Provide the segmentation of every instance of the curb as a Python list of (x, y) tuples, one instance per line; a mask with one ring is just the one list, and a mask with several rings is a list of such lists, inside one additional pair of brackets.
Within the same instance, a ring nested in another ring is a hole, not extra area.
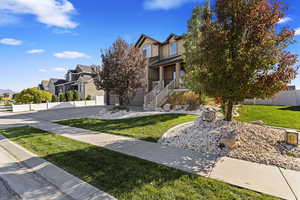
[[(67, 195), (75, 200), (99, 200), (97, 199), (106, 200), (115, 200), (117, 199), (104, 192), (91, 185), (72, 175), (60, 168), (43, 159), (32, 153), (20, 146), (8, 140), (4, 136), (0, 135), (0, 146), (5, 149), (20, 162), (55, 187), (61, 192)], [(18, 194), (18, 195), (22, 197), (22, 194)]]

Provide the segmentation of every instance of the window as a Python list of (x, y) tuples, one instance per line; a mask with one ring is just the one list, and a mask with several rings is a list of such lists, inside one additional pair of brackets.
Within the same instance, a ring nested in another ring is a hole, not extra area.
[(177, 54), (177, 44), (178, 43), (174, 42), (170, 44), (170, 55), (174, 55)]
[(143, 48), (143, 55), (146, 57), (151, 57), (151, 45), (149, 44), (145, 44)]

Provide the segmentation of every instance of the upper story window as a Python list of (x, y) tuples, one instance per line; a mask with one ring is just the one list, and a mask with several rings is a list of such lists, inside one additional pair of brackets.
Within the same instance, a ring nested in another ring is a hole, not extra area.
[(170, 44), (170, 50), (169, 48), (170, 52), (170, 55), (174, 55), (177, 54), (177, 43), (175, 42), (171, 43)]
[(151, 44), (145, 44), (143, 47), (143, 55), (146, 57), (151, 57), (152, 56), (151, 53)]

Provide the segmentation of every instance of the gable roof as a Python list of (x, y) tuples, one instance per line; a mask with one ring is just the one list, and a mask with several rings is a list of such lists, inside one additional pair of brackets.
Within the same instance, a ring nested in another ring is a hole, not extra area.
[(92, 65), (93, 66), (78, 65), (77, 65), (76, 69), (77, 73), (78, 71), (84, 73), (94, 73), (93, 67), (94, 68), (97, 67), (95, 68), (100, 68), (100, 66)]
[(178, 40), (184, 37), (184, 35), (177, 35), (173, 33), (172, 32), (162, 44), (164, 44), (168, 43), (171, 38), (174, 37), (175, 40)]
[(145, 40), (145, 39), (149, 38), (148, 39), (152, 40), (158, 44), (164, 44), (168, 43), (171, 38), (174, 37), (175, 40), (178, 40), (184, 37), (184, 33), (183, 35), (177, 35), (173, 33), (171, 33), (164, 42), (161, 42), (147, 35), (143, 34), (141, 35), (137, 41), (134, 46), (139, 48), (141, 45)]
[(147, 35), (143, 34), (142, 34), (137, 41), (134, 46), (136, 47), (140, 47), (139, 43), (140, 44), (141, 44), (145, 41), (144, 40), (148, 38), (148, 39), (152, 40), (157, 43), (160, 44), (161, 42)]

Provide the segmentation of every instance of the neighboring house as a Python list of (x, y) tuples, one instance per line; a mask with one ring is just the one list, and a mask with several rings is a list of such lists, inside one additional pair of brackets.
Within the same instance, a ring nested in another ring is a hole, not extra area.
[(138, 40), (135, 45), (135, 47), (140, 48), (144, 56), (148, 58), (148, 66), (146, 72), (146, 79), (147, 81), (145, 90), (144, 105), (145, 108), (154, 108), (160, 106), (164, 103), (168, 96), (172, 94), (175, 90), (185, 90), (183, 87), (183, 81), (185, 74), (184, 64), (182, 56), (184, 52), (184, 46), (183, 48), (184, 39), (183, 35), (170, 34), (164, 42), (161, 42), (148, 36), (143, 34)]
[(47, 80), (42, 80), (40, 84), (38, 85), (38, 89), (46, 91), (48, 91), (48, 89), (49, 81)]
[(79, 91), (81, 95), (81, 98), (87, 98), (87, 96), (95, 97), (98, 96), (104, 96), (104, 91), (102, 90), (98, 90), (95, 85), (93, 77), (94, 73), (93, 68), (99, 68), (99, 66), (91, 66), (77, 65), (76, 69), (72, 70), (69, 70), (66, 75), (66, 80), (59, 82), (55, 84), (55, 90), (57, 95), (62, 94), (60, 93), (65, 93), (72, 90)]
[(61, 79), (52, 78), (49, 80), (48, 87), (48, 92), (52, 93), (53, 94), (58, 95), (57, 91), (56, 90), (56, 85), (59, 84), (66, 82), (65, 80)]

